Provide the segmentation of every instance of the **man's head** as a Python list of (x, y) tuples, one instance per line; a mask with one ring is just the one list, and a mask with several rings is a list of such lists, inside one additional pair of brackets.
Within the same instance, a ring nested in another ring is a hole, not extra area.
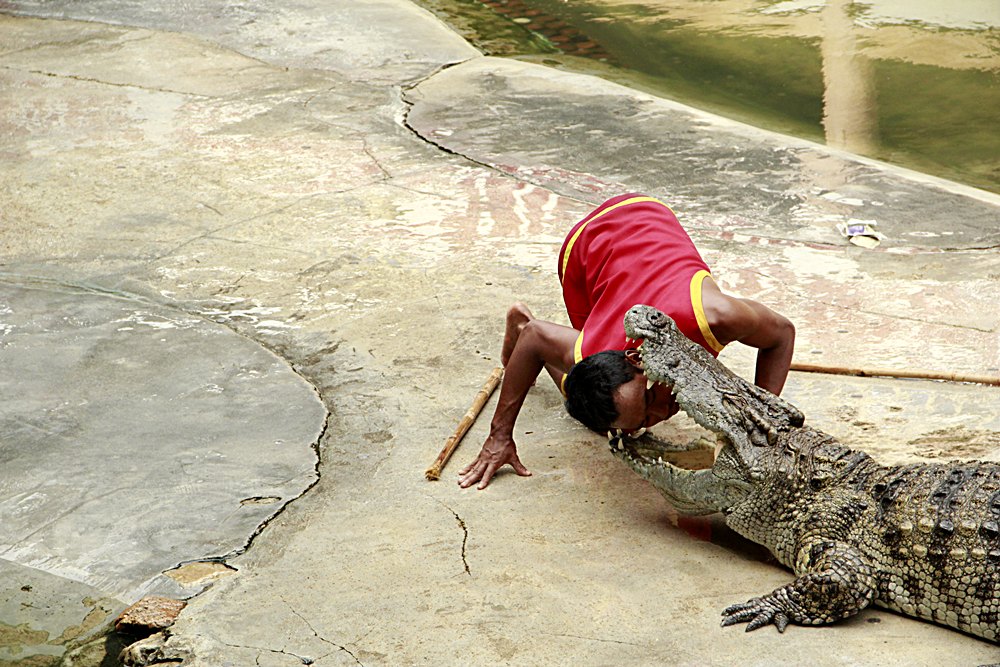
[(673, 415), (678, 410), (668, 387), (659, 384), (647, 389), (646, 378), (641, 371), (639, 355), (635, 350), (623, 351), (609, 350), (588, 356), (571, 368), (565, 383), (567, 398), (565, 405), (569, 414), (592, 430), (603, 434), (614, 428), (629, 432), (651, 426)]

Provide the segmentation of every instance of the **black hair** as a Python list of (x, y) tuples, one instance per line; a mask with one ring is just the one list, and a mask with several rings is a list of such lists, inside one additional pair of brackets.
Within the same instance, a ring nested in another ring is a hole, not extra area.
[(604, 434), (610, 429), (612, 424), (619, 416), (613, 394), (621, 385), (633, 379), (638, 371), (626, 361), (624, 350), (608, 350), (590, 355), (573, 366), (567, 375), (565, 382), (566, 397), (565, 408), (570, 415), (592, 430)]

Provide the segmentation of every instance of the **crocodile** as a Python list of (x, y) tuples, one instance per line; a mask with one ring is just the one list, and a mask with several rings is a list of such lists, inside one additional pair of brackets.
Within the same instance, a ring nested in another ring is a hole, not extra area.
[(848, 448), (829, 435), (805, 425), (803, 414), (790, 403), (742, 379), (681, 333), (671, 318), (653, 307), (640, 305), (630, 308), (624, 319), (625, 337), (642, 341), (639, 350), (647, 381), (669, 385), (681, 409), (716, 436), (720, 448), (713, 467), (691, 472), (663, 460), (650, 436), (634, 439), (619, 432), (608, 433), (612, 452), (654, 485), (679, 512), (691, 515), (721, 513), (732, 530), (767, 548), (797, 578), (769, 593), (729, 607), (722, 612), (722, 626), (746, 623), (747, 632), (773, 624), (782, 633), (788, 625), (824, 625), (855, 615), (871, 604), (946, 626), (996, 643), (1000, 637), (1000, 464), (979, 461), (882, 465), (863, 451)]

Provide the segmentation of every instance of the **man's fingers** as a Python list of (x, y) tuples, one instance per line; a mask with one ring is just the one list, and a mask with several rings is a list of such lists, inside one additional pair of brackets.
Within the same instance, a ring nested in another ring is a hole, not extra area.
[(480, 475), (473, 474), (459, 481), (460, 488), (467, 488), (476, 482), (480, 479)]
[(477, 488), (479, 491), (487, 487), (496, 470), (499, 467), (494, 463), (490, 463), (487, 467)]
[(484, 461), (478, 459), (465, 467), (466, 468), (459, 472), (460, 477), (458, 483), (461, 488), (466, 488), (479, 480), (486, 465)]
[(517, 474), (521, 476), (531, 476), (532, 474), (520, 461), (518, 458), (514, 458), (511, 462), (511, 464)]
[(503, 462), (491, 461), (485, 458), (478, 458), (460, 471), (458, 483), (461, 488), (466, 488), (479, 481), (478, 489), (482, 490), (488, 486), (496, 472), (508, 462), (519, 476), (532, 476), (531, 472), (523, 465), (515, 454), (509, 461)]

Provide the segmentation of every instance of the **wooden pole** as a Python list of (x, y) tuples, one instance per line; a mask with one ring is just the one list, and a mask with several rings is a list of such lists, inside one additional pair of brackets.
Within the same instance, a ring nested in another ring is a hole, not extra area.
[(791, 363), (790, 370), (795, 371), (847, 375), (863, 377), (882, 377), (939, 380), (954, 382), (975, 383), (994, 386), (1000, 386), (1000, 377), (981, 375), (939, 372), (924, 370), (901, 370), (832, 366), (802, 363)]
[(428, 481), (439, 480), (443, 468), (463, 437), (472, 425), (491, 395), (499, 384), (503, 375), (503, 367), (497, 367), (493, 371), (475, 398), (471, 406), (459, 423), (455, 432), (446, 442), (435, 462), (425, 471), (425, 476)]

